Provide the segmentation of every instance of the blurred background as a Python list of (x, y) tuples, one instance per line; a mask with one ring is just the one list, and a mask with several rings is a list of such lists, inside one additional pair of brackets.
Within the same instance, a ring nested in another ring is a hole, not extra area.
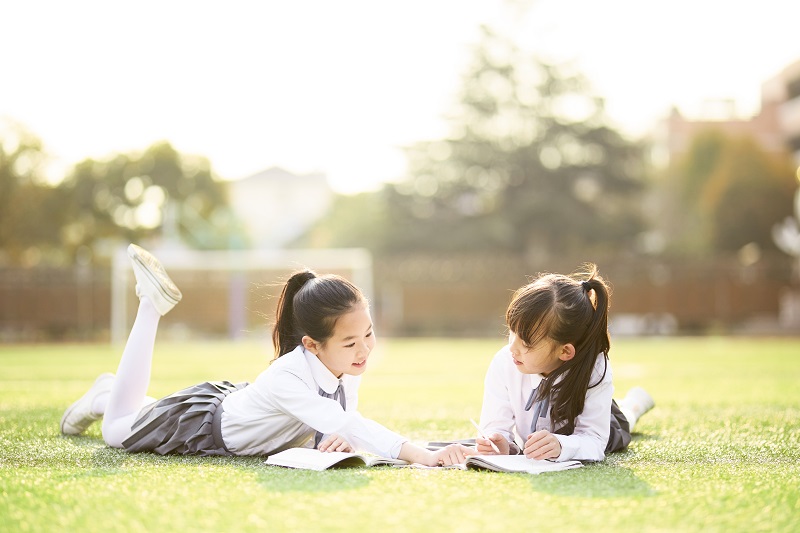
[(369, 295), (378, 332), (395, 336), (501, 336), (504, 311), (513, 291), (539, 272), (571, 272), (593, 261), (613, 286), (611, 328), (614, 335), (800, 335), (800, 40), (795, 38), (800, 5), (771, 0), (745, 6), (718, 1), (524, 1), (274, 2), (33, 2), (2, 5), (0, 109), (0, 342), (123, 340), (135, 310), (131, 275), (123, 249), (132, 241), (156, 252), (184, 293), (184, 300), (162, 324), (162, 333), (177, 338), (265, 338), (282, 279), (301, 266), (352, 277)]

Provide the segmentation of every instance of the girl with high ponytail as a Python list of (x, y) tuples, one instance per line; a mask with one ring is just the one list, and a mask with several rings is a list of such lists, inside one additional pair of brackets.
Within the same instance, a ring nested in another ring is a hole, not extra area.
[[(295, 273), (289, 278), (283, 288), (278, 300), (272, 338), (275, 351), (275, 359), (289, 352), (301, 343), (302, 332), (308, 332), (311, 337), (317, 339), (326, 339), (330, 337), (332, 324), (339, 315), (343, 314), (358, 303), (366, 304), (366, 300), (358, 289), (346, 280), (335, 276), (320, 278), (311, 270), (304, 270)], [(315, 279), (316, 290), (306, 290), (300, 298), (295, 317), (294, 299), (307, 282)], [(296, 326), (295, 322), (301, 322), (302, 326)]]
[(196, 384), (159, 400), (146, 396), (158, 323), (183, 297), (156, 257), (134, 244), (128, 250), (137, 283), (136, 293), (140, 300), (137, 316), (122, 355), (117, 374), (106, 373), (99, 376), (89, 391), (66, 410), (61, 421), (62, 434), (81, 435), (92, 423), (103, 417), (103, 438), (109, 446), (136, 452), (148, 451), (163, 454), (228, 455), (270, 455), (291, 447), (314, 447), (324, 452), (364, 450), (383, 457), (398, 458), (431, 466), (464, 462), (465, 453), (475, 452), (457, 443), (435, 452), (419, 447), (372, 420), (364, 419), (357, 410), (359, 383), (376, 340), (367, 300), (357, 287), (338, 275), (317, 275), (309, 269), (294, 273), (285, 284), (278, 301), (272, 338), (276, 352), (272, 363), (250, 384), (219, 381)]
[(607, 453), (624, 449), (631, 440), (630, 432), (637, 419), (655, 404), (645, 389), (633, 388), (619, 404), (613, 400), (612, 373), (608, 358), (610, 343), (608, 331), (608, 311), (610, 304), (610, 288), (593, 264), (587, 264), (583, 271), (571, 275), (543, 274), (516, 291), (506, 311), (506, 321), (509, 332), (509, 343), (496, 354), (486, 374), (481, 423), (489, 439), (478, 438), (478, 453), (496, 453), (489, 440), (503, 453), (522, 453), (534, 459), (601, 461)]

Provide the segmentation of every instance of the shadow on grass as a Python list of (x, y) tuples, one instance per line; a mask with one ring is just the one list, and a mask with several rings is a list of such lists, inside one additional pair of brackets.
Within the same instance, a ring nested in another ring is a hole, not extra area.
[(542, 474), (531, 477), (532, 489), (554, 495), (590, 498), (613, 498), (650, 497), (658, 494), (648, 484), (637, 477), (630, 469), (604, 464), (596, 464), (577, 469), (550, 474)]
[(660, 440), (660, 436), (657, 434), (644, 433), (634, 432), (632, 435), (631, 445), (638, 441)]
[[(81, 478), (100, 477), (131, 474), (136, 468), (161, 465), (214, 466), (246, 473), (255, 476), (255, 481), (265, 490), (277, 492), (333, 492), (361, 488), (371, 482), (364, 469), (332, 469), (322, 472), (292, 469), (264, 465), (264, 457), (217, 456), (213, 457), (175, 455), (164, 456), (148, 452), (132, 453), (106, 446), (94, 450), (91, 457), (92, 468), (68, 474), (65, 478)], [(70, 438), (76, 446), (87, 447), (96, 447), (103, 440), (85, 438)]]
[[(596, 498), (613, 498), (650, 497), (658, 494), (646, 482), (637, 477), (631, 469), (620, 466), (617, 463), (630, 457), (630, 448), (624, 451), (608, 455), (604, 462), (587, 464), (582, 468), (561, 472), (556, 475), (544, 475), (532, 477), (531, 482), (534, 489), (556, 495), (577, 497)], [(638, 441), (659, 440), (658, 434), (633, 433), (631, 442), (632, 446)]]

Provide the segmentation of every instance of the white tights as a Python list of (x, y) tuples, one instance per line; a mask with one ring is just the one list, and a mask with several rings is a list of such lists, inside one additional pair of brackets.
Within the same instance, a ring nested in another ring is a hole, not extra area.
[(130, 435), (132, 425), (143, 407), (155, 401), (155, 399), (146, 395), (150, 380), (153, 352), (160, 315), (147, 297), (142, 295), (134, 323), (124, 349), (105, 409), (102, 427), (102, 435), (107, 445), (116, 448), (122, 448), (122, 441)]

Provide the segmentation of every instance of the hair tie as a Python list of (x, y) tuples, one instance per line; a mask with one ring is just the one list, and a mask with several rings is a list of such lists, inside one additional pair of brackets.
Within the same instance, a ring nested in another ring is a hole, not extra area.
[(588, 292), (592, 289), (589, 282), (587, 281), (583, 281), (582, 284), (584, 291)]

